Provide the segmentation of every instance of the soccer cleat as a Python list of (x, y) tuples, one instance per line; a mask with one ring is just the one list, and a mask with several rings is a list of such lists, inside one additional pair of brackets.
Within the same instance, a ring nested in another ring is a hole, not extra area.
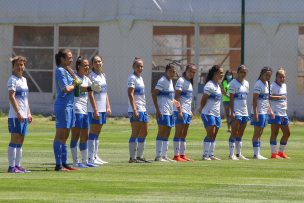
[(89, 167), (85, 164), (81, 163), (77, 163), (72, 165), (75, 167), (80, 168), (87, 168)]
[(130, 158), (129, 161), (129, 163), (140, 163), (136, 160), (138, 159), (134, 159)]
[(166, 156), (162, 156), (162, 159), (167, 161), (170, 162), (176, 162), (176, 160), (173, 160), (169, 158)]
[(291, 157), (288, 157), (284, 152), (280, 152), (280, 151), (276, 154), (282, 158), (289, 159)]
[(263, 155), (257, 154), (259, 155), (254, 155), (253, 157), (254, 159), (263, 160), (267, 160), (268, 158), (261, 156)]
[(92, 161), (89, 157), (88, 162), (89, 163), (94, 165), (98, 165), (98, 166), (103, 164), (104, 163), (98, 162), (98, 161), (94, 159)]
[(281, 157), (277, 154), (279, 153), (272, 153), (271, 156), (272, 159), (281, 159)]
[(95, 155), (95, 161), (96, 159), (98, 163), (99, 162), (103, 164), (107, 164), (109, 162), (104, 161), (97, 155), (96, 157)]
[(194, 161), (192, 160), (185, 155), (180, 155), (180, 159), (181, 158), (187, 161)]
[(69, 170), (59, 165), (56, 165), (55, 167), (55, 171), (69, 171)]
[(207, 156), (203, 156), (202, 159), (204, 161), (211, 161), (211, 158)]
[(174, 160), (178, 162), (184, 162), (188, 161), (182, 158), (178, 155), (177, 155), (173, 157), (173, 161)]
[(156, 156), (155, 161), (164, 162), (169, 162), (166, 160), (162, 159), (162, 157), (157, 157)]
[(208, 157), (212, 160), (221, 160), (221, 159), (213, 155)]
[(233, 160), (240, 160), (234, 155), (228, 157), (230, 158), (228, 159)]
[(236, 157), (240, 160), (250, 160), (241, 154), (237, 154)]
[(86, 166), (90, 168), (92, 167), (96, 167), (98, 166), (91, 163), (87, 162), (89, 163), (85, 163)]
[(9, 166), (7, 172), (10, 173), (23, 173), (25, 172), (18, 169), (19, 168)]
[(70, 166), (67, 164), (62, 164), (62, 167), (70, 171), (76, 171), (81, 169), (75, 168), (74, 168)]
[(147, 160), (143, 157), (138, 157), (136, 158), (139, 163), (152, 163), (152, 161)]
[(23, 171), (25, 173), (31, 173), (31, 171), (29, 170), (27, 170), (20, 166), (16, 166), (14, 167), (20, 171)]

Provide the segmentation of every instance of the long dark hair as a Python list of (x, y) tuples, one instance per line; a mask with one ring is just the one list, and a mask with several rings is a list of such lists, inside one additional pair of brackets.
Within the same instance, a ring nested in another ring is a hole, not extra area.
[[(195, 64), (191, 63), (190, 63), (186, 65), (186, 68), (182, 75), (185, 79), (186, 77), (186, 73), (188, 69), (192, 68), (196, 69)], [(193, 86), (193, 78), (189, 80)]]
[[(258, 80), (260, 80), (262, 75), (267, 72), (270, 71), (272, 74), (272, 70), (271, 67), (266, 66), (264, 67), (263, 67), (260, 73)], [(265, 81), (268, 83), (268, 87), (269, 93), (270, 95), (270, 81)]]
[(75, 68), (78, 72), (79, 71), (79, 67), (77, 66), (81, 65), (84, 60), (89, 60), (87, 58), (80, 56), (78, 56), (77, 60), (76, 58), (76, 63)]
[(224, 87), (224, 83), (223, 85), (224, 81), (226, 81), (228, 82), (227, 76), (230, 75), (232, 75), (232, 80), (234, 78), (231, 70), (227, 70), (225, 73), (225, 74), (221, 83)]
[(206, 82), (204, 83), (206, 83), (211, 80), (213, 79), (214, 75), (218, 72), (221, 67), (218, 65), (214, 65), (210, 70), (209, 68), (208, 74), (206, 80)]
[(64, 57), (68, 56), (66, 55), (72, 51), (68, 49), (60, 49), (56, 55), (55, 53), (55, 58), (56, 66), (59, 66), (61, 63), (61, 58), (66, 58)]

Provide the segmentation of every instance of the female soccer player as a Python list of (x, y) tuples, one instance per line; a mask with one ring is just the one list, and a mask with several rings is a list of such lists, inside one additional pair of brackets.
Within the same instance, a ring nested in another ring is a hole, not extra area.
[(175, 127), (175, 135), (173, 140), (174, 146), (174, 156), (173, 160), (178, 161), (192, 161), (185, 155), (186, 147), (186, 140), (187, 132), (193, 116), (192, 109), (191, 111), (192, 97), (193, 89), (192, 85), (194, 76), (196, 72), (196, 68), (194, 64), (188, 64), (184, 73), (183, 72), (183, 76), (178, 79), (175, 88), (175, 100), (180, 103), (180, 107), (174, 108), (174, 117), (176, 126)]
[(27, 60), (24, 56), (16, 56), (11, 59), (13, 69), (13, 73), (8, 80), (7, 84), (9, 95), (10, 106), (8, 118), (8, 129), (11, 134), (11, 138), (8, 147), (8, 159), (9, 163), (8, 172), (11, 173), (20, 173), (31, 172), (21, 167), (22, 151), (22, 146), (25, 137), (27, 133), (28, 124), (32, 123), (32, 119), (31, 112), (29, 107), (28, 98), (28, 91), (27, 80), (23, 76), (23, 74)]
[(202, 159), (207, 161), (212, 160), (221, 160), (214, 155), (215, 143), (216, 136), (221, 125), (220, 108), (221, 99), (222, 95), (221, 90), (219, 84), (222, 79), (224, 75), (223, 67), (222, 69), (219, 65), (215, 65), (209, 70), (206, 81), (206, 84), (204, 88), (204, 93), (201, 100), (201, 117), (205, 127), (207, 135), (204, 139), (203, 146), (203, 157)]
[[(83, 82), (82, 83), (79, 90), (80, 92), (79, 96), (74, 96), (74, 121), (72, 129), (72, 135), (70, 144), (71, 152), (73, 159), (73, 166), (81, 168), (94, 167), (95, 165), (88, 163), (88, 156), (87, 143), (89, 131), (88, 129), (89, 125), (88, 114), (87, 112), (88, 96), (94, 111), (94, 115), (95, 119), (99, 119), (99, 115), (94, 98), (92, 91), (99, 92), (102, 87), (95, 83), (91, 83), (90, 79), (87, 76), (89, 72), (89, 62), (86, 58), (79, 56), (76, 62), (76, 68), (77, 72), (76, 77)], [(80, 137), (80, 142), (79, 146), (82, 157), (82, 162), (78, 162), (78, 154), (77, 145)]]
[(145, 96), (145, 87), (143, 79), (141, 76), (143, 70), (144, 64), (142, 59), (135, 57), (133, 64), (133, 68), (134, 72), (128, 76), (128, 94), (129, 100), (128, 114), (129, 114), (132, 131), (131, 136), (129, 140), (129, 148), (130, 158), (129, 163), (146, 163), (150, 162), (145, 159), (143, 155), (146, 137), (148, 132), (148, 116), (146, 112), (146, 106), (145, 108), (146, 103)]
[(156, 112), (157, 121), (158, 125), (158, 134), (156, 138), (156, 156), (155, 161), (162, 161), (166, 162), (171, 161), (175, 161), (168, 158), (167, 154), (168, 150), (168, 146), (169, 144), (168, 139), (170, 135), (171, 128), (174, 127), (173, 111), (174, 93), (174, 89), (172, 80), (176, 73), (176, 68), (172, 64), (168, 64), (165, 71), (165, 75), (160, 78), (157, 83), (155, 87), (152, 91), (152, 97)]
[[(232, 80), (229, 85), (230, 99), (230, 106), (231, 134), (229, 140), (229, 146), (230, 152), (229, 159), (234, 160), (240, 160), (238, 159), (249, 160), (243, 156), (241, 152), (242, 144), (242, 138), (249, 118), (247, 106), (247, 96), (249, 92), (249, 84), (247, 80), (245, 80), (247, 73), (248, 68), (244, 65), (240, 65), (237, 70), (237, 78)], [(236, 157), (234, 154), (234, 149), (236, 149)]]
[(94, 83), (98, 84), (102, 87), (100, 92), (94, 92), (94, 97), (96, 102), (97, 110), (99, 113), (99, 119), (95, 119), (93, 114), (94, 110), (90, 102), (88, 108), (88, 112), (90, 127), (88, 145), (88, 157), (89, 163), (101, 165), (102, 164), (108, 163), (108, 162), (101, 160), (98, 155), (99, 147), (99, 135), (101, 131), (102, 127), (106, 122), (106, 115), (111, 116), (111, 109), (109, 99), (107, 92), (107, 87), (105, 75), (102, 71), (103, 65), (102, 58), (96, 54), (91, 60), (92, 64), (92, 71), (89, 75), (90, 80)]
[(75, 76), (74, 72), (70, 68), (71, 63), (73, 62), (72, 53), (69, 49), (60, 49), (55, 56), (56, 63), (57, 67), (55, 71), (56, 88), (57, 94), (54, 105), (54, 111), (56, 118), (56, 132), (53, 145), (54, 153), (56, 162), (55, 171), (78, 170), (78, 169), (71, 167), (67, 164), (68, 152), (66, 144), (69, 134), (71, 128), (73, 123), (73, 115), (74, 91), (75, 87), (80, 85), (82, 83)]
[(230, 103), (229, 86), (231, 84), (229, 84), (233, 79), (233, 75), (231, 71), (229, 70), (228, 69), (225, 73), (224, 77), (221, 84), (223, 89), (222, 90), (222, 99), (225, 112), (225, 114), (227, 121), (228, 132), (231, 132), (231, 122), (229, 112), (230, 112), (229, 108), (230, 106), (229, 101)]
[[(275, 119), (269, 119), (269, 124), (271, 124), (271, 135), (270, 139), (271, 153), (272, 153), (271, 158), (289, 158), (284, 152), (288, 139), (290, 135), (289, 120), (287, 114), (287, 87), (285, 81), (286, 74), (284, 69), (280, 68), (276, 73), (276, 77), (275, 81), (271, 84), (270, 93), (270, 100), (271, 106), (275, 115)], [(277, 138), (279, 131), (280, 128), (283, 133), (280, 143), (279, 151), (277, 152), (276, 146), (277, 144)]]
[(267, 118), (267, 114), (270, 114), (273, 119), (274, 115), (271, 108), (270, 109), (269, 96), (270, 90), (269, 81), (271, 78), (272, 73), (272, 69), (269, 67), (265, 67), (261, 70), (259, 78), (255, 84), (253, 94), (253, 104), (251, 113), (253, 118), (250, 124), (254, 126), (254, 132), (252, 140), (254, 154), (253, 158), (263, 160), (268, 158), (262, 156), (260, 153), (260, 139), (264, 129), (267, 123), (266, 124)]

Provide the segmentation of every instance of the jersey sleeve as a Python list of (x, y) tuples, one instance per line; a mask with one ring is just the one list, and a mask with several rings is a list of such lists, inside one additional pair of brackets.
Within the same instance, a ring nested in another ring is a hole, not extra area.
[(229, 93), (235, 94), (236, 93), (236, 89), (234, 81), (233, 83), (232, 81), (229, 85)]
[(16, 80), (11, 77), (11, 79), (10, 77), (7, 83), (8, 91), (12, 90), (15, 91), (16, 91)]
[(65, 87), (67, 87), (69, 85), (68, 82), (67, 75), (65, 71), (63, 70), (57, 69), (56, 72), (56, 80), (58, 84), (61, 91), (63, 91)]
[(204, 88), (204, 94), (211, 95), (214, 91), (210, 83), (207, 83)]
[(128, 88), (135, 88), (135, 78), (131, 76), (131, 77), (128, 78), (128, 85), (127, 83)]
[(164, 90), (165, 86), (163, 78), (162, 78), (160, 79), (159, 79), (155, 87), (155, 89), (157, 89), (161, 91)]
[(180, 79), (178, 79), (175, 86), (175, 90), (177, 90), (182, 91), (184, 83), (184, 81), (181, 77)]
[(258, 82), (257, 82), (254, 87), (253, 93), (259, 94), (263, 91), (262, 90), (261, 84), (260, 86)]

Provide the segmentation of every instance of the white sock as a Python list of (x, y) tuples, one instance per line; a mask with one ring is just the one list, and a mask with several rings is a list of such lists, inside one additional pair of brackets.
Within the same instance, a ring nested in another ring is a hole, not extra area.
[(214, 156), (215, 147), (216, 143), (215, 141), (212, 141), (210, 145), (209, 153), (209, 157)]
[(260, 152), (259, 147), (253, 147), (254, 154), (255, 156), (259, 155), (259, 150)]
[(178, 156), (180, 153), (180, 139), (179, 138), (175, 138), (174, 136), (173, 142), (174, 152), (174, 156)]
[(276, 145), (272, 145), (271, 143), (270, 148), (271, 146), (271, 152), (272, 154), (277, 152), (276, 147)]
[(19, 147), (18, 145), (16, 149), (16, 154), (15, 165), (17, 166), (21, 166), (22, 152), (22, 146)]
[(235, 142), (236, 154), (240, 155), (241, 154), (242, 142), (243, 141), (237, 141)]
[(95, 140), (95, 146), (94, 157), (98, 157), (99, 147), (99, 140), (97, 137)]
[(71, 152), (73, 161), (73, 164), (77, 164), (78, 162), (78, 156), (77, 152), (78, 154), (77, 146), (76, 144), (76, 147), (71, 148)]
[(180, 155), (185, 155), (186, 153), (185, 154), (186, 150), (186, 140), (181, 140), (180, 143)]
[(234, 154), (235, 144), (235, 142), (229, 142), (229, 149), (230, 153), (229, 155), (231, 158)]
[(157, 138), (156, 141), (156, 157), (161, 157), (162, 151), (162, 147), (163, 143), (161, 139), (162, 138)]
[(91, 162), (94, 158), (95, 150), (95, 140), (88, 140), (88, 158)]
[(284, 145), (280, 144), (279, 150), (280, 152), (284, 152), (285, 150), (286, 145)]
[(11, 167), (15, 167), (16, 152), (16, 148), (15, 144), (10, 143), (8, 147), (8, 156), (9, 166)]
[(132, 137), (129, 139), (129, 154), (131, 159), (136, 159), (136, 153), (137, 145), (136, 138)]
[(208, 156), (211, 143), (212, 142), (203, 142), (203, 156), (206, 157)]
[(88, 150), (86, 149), (87, 150), (82, 150), (80, 151), (82, 159), (82, 163), (87, 164), (88, 162)]
[(145, 156), (143, 156), (145, 145), (145, 138), (138, 138), (137, 141), (138, 139), (137, 148), (137, 157), (143, 158)]
[(168, 148), (169, 144), (169, 141), (168, 140), (164, 140), (163, 142), (162, 149), (162, 157), (167, 157)]

